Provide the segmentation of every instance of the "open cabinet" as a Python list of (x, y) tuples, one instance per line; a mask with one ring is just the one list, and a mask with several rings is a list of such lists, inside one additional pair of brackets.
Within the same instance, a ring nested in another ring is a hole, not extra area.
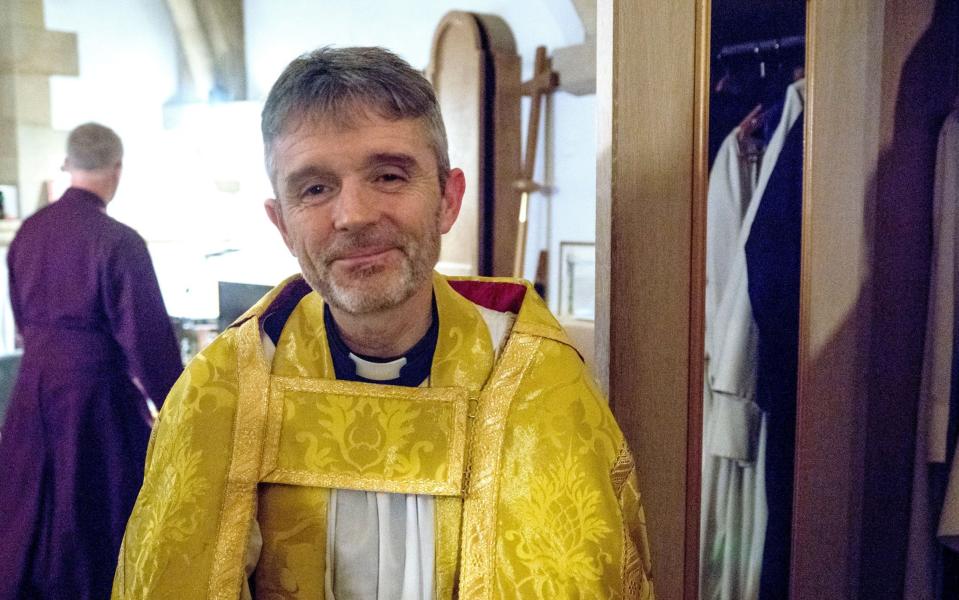
[[(944, 2), (806, 0), (806, 72), (797, 404), (790, 598), (901, 598), (904, 588), (909, 501), (928, 276), (931, 188), (929, 168), (938, 128), (956, 93), (956, 12)], [(596, 346), (597, 370), (635, 453), (648, 516), (657, 598), (699, 599), (698, 570), (703, 361), (709, 37), (710, 1), (600, 0), (598, 4), (597, 93), (598, 132), (597, 301)]]

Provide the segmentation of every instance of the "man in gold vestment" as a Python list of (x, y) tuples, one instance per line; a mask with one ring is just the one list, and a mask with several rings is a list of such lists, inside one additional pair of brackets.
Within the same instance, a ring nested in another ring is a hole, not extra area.
[(446, 277), (434, 272), (441, 237), (458, 216), (465, 185), (463, 172), (449, 165), (444, 127), (430, 83), (401, 59), (379, 48), (321, 49), (295, 59), (275, 83), (264, 106), (262, 123), (267, 167), (275, 194), (265, 208), (303, 272), (281, 283), (194, 360), (172, 390), (159, 417), (149, 447), (144, 484), (127, 527), (114, 584), (113, 598), (145, 599), (240, 598), (368, 599), (653, 598), (645, 521), (632, 457), (607, 405), (561, 327), (529, 285), (521, 280)]

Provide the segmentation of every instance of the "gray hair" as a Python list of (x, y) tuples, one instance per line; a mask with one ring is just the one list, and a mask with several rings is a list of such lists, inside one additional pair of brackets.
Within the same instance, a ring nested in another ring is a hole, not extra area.
[(110, 128), (94, 122), (90, 122), (78, 126), (70, 132), (67, 142), (67, 167), (83, 170), (96, 170), (115, 166), (122, 160), (123, 148), (121, 140), (117, 134)]
[(333, 120), (347, 126), (365, 109), (381, 117), (390, 120), (423, 119), (437, 163), (440, 188), (444, 189), (450, 167), (446, 134), (439, 106), (432, 87), (426, 78), (394, 53), (380, 47), (353, 47), (339, 48), (323, 47), (299, 56), (288, 65), (270, 91), (261, 115), (261, 124), (267, 171), (276, 192), (276, 167), (274, 155), (276, 139), (304, 119)]

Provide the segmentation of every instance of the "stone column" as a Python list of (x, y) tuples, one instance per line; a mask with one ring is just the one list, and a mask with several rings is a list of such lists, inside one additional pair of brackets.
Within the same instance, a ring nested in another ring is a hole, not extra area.
[(54, 131), (51, 125), (49, 76), (54, 75), (78, 75), (78, 59), (76, 34), (45, 29), (42, 0), (0, 0), (0, 184), (16, 186), (19, 198), (18, 215), (27, 216), (44, 203), (44, 181), (53, 178), (63, 159), (65, 132)]

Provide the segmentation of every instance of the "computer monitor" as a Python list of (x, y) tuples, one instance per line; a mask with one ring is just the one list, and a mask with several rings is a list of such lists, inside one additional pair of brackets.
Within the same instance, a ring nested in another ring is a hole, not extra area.
[(220, 331), (224, 331), (234, 321), (251, 307), (264, 295), (271, 290), (271, 286), (253, 284), (219, 281), (218, 285), (219, 299), (219, 310), (218, 327)]

